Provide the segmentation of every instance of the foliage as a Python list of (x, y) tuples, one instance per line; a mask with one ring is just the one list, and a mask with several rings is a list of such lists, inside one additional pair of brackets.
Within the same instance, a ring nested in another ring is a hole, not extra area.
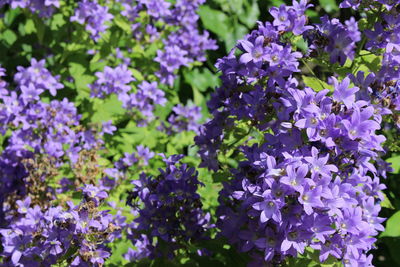
[(400, 205), (398, 177), (400, 173), (400, 144), (398, 139), (400, 123), (400, 49), (399, 4), (395, 1), (315, 0), (311, 1), (257, 0), (0, 0), (0, 265), (9, 266), (332, 266), (400, 266)]

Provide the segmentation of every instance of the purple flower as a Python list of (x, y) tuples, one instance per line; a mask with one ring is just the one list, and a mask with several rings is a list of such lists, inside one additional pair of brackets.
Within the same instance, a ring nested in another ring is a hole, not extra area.
[(295, 190), (299, 192), (302, 191), (302, 187), (304, 182), (304, 179), (308, 172), (308, 166), (304, 164), (302, 165), (296, 169), (291, 165), (289, 165), (286, 169), (286, 175), (281, 178), (280, 181), (282, 183), (291, 186)]
[(263, 201), (261, 202), (257, 202), (252, 205), (252, 207), (256, 210), (261, 211), (260, 216), (260, 222), (263, 223), (267, 222), (269, 219), (273, 219), (274, 221), (279, 222), (281, 221), (281, 215), (280, 210), (283, 206), (283, 202), (279, 199), (275, 199), (272, 195), (270, 190), (267, 190), (262, 193)]
[(82, 191), (86, 197), (95, 199), (100, 200), (102, 200), (108, 197), (108, 194), (104, 191), (102, 191), (98, 188), (92, 185), (86, 185), (86, 186), (82, 188)]
[(264, 46), (264, 36), (258, 36), (253, 43), (246, 40), (242, 40), (239, 44), (243, 49), (245, 53), (242, 54), (240, 58), (240, 62), (245, 63), (247, 63), (251, 61), (255, 63), (257, 63), (264, 60), (265, 52), (266, 50)]
[(331, 77), (332, 80), (334, 85), (335, 91), (334, 89), (333, 98), (334, 100), (340, 103), (344, 103), (344, 104), (348, 109), (352, 106), (355, 101), (355, 93), (360, 90), (359, 89), (358, 87), (349, 88), (350, 83), (350, 79), (348, 77), (344, 78), (342, 82), (339, 83), (337, 79), (335, 77)]
[(18, 212), (22, 214), (26, 214), (30, 206), (31, 202), (31, 198), (29, 196), (27, 197), (23, 200), (24, 201), (18, 200), (16, 202), (18, 206)]
[(108, 11), (108, 7), (99, 5), (96, 0), (91, 1), (89, 0), (84, 0), (78, 3), (78, 7), (75, 11), (75, 15), (70, 18), (71, 22), (77, 21), (80, 24), (85, 25), (86, 30), (90, 32), (91, 36), (97, 41), (100, 37), (100, 33), (105, 32), (108, 27), (106, 23), (114, 17)]
[(380, 129), (380, 125), (375, 121), (370, 119), (374, 113), (374, 107), (367, 107), (360, 111), (359, 107), (354, 107), (354, 112), (349, 120), (344, 120), (341, 122), (346, 130), (348, 134), (349, 138), (353, 140), (357, 138), (367, 137), (376, 130)]
[(312, 147), (311, 152), (311, 156), (305, 157), (304, 158), (309, 164), (310, 162), (310, 170), (312, 174), (312, 177), (314, 177), (318, 174), (322, 176), (331, 177), (331, 172), (338, 172), (338, 168), (334, 165), (330, 164), (325, 164), (328, 162), (329, 156), (330, 155), (327, 155), (323, 157), (318, 157), (319, 152), (317, 148), (316, 147)]
[(111, 121), (104, 122), (103, 125), (103, 130), (101, 130), (105, 133), (112, 135), (114, 131), (118, 130), (117, 129), (116, 127), (112, 125), (112, 121), (110, 120)]

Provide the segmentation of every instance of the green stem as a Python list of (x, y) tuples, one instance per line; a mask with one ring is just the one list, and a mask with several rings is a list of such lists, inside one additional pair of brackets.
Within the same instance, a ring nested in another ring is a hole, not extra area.
[(320, 80), (315, 73), (307, 63), (304, 59), (301, 59), (302, 62), (305, 66), (310, 72), (317, 80), (319, 84), (320, 84), (322, 88), (325, 88), (325, 86)]

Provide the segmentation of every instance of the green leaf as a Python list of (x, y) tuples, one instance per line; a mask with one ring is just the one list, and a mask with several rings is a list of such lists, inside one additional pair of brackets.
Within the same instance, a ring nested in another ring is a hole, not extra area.
[(390, 158), (386, 160), (389, 163), (391, 163), (391, 167), (394, 169), (393, 173), (398, 174), (400, 171), (400, 155), (396, 155), (396, 156)]
[(226, 181), (228, 181), (231, 176), (232, 178), (232, 174), (228, 173), (230, 172), (223, 171), (220, 171), (216, 172), (212, 174), (212, 178), (215, 183), (220, 183)]
[(184, 77), (186, 82), (190, 84), (191, 86), (196, 88), (201, 92), (205, 92), (208, 88), (212, 88), (212, 89), (218, 86), (219, 86), (219, 82), (220, 80), (217, 75), (214, 75), (210, 70), (206, 69), (201, 70), (197, 68), (195, 70), (189, 71), (185, 70), (184, 73)]
[(111, 120), (119, 115), (123, 115), (125, 111), (122, 107), (122, 103), (118, 100), (118, 98), (114, 93), (107, 98), (103, 100), (99, 100), (95, 102), (94, 108), (95, 112), (92, 117), (92, 122), (103, 122)]
[(4, 21), (7, 26), (11, 26), (11, 25), (15, 19), (20, 13), (21, 15), (21, 9), (17, 8), (16, 9), (12, 9), (7, 12), (6, 13), (4, 17)]
[(328, 13), (334, 12), (339, 10), (339, 9), (338, 5), (337, 5), (335, 0), (319, 0), (321, 7)]
[(382, 59), (382, 56), (379, 56), (372, 53), (369, 51), (363, 50), (361, 51), (360, 52), (359, 57), (361, 64), (361, 66), (365, 65), (368, 69), (368, 71), (367, 73), (372, 71), (375, 72), (379, 71)]
[(57, 30), (61, 28), (66, 22), (63, 15), (61, 14), (54, 14), (52, 17), (51, 23), (50, 26), (52, 30)]
[(317, 78), (316, 77), (302, 76), (305, 85), (313, 89), (318, 92), (324, 90), (324, 89), (328, 89), (331, 91), (333, 91), (333, 86), (332, 86)]
[(70, 62), (69, 65), (69, 72), (73, 78), (74, 80), (74, 84), (76, 87), (79, 98), (81, 100), (85, 98), (88, 98), (90, 94), (90, 90), (88, 86), (88, 84), (90, 84), (94, 81), (94, 77), (91, 75), (85, 74), (86, 68), (82, 64), (78, 63)]
[(44, 35), (45, 35), (46, 27), (41, 18), (34, 14), (33, 19), (35, 26), (38, 39), (40, 43), (43, 43)]
[(36, 32), (36, 28), (34, 23), (32, 19), (27, 19), (25, 26), (25, 32), (26, 34), (30, 34)]
[(9, 29), (8, 29), (1, 34), (1, 38), (6, 41), (7, 44), (11, 46), (17, 39), (17, 35), (12, 31)]
[(284, 4), (286, 3), (282, 0), (272, 0), (270, 1), (267, 1), (271, 3), (268, 3), (268, 6), (270, 7), (275, 6), (279, 6), (283, 4)]
[(382, 207), (390, 209), (395, 209), (389, 199), (386, 195), (386, 194), (382, 192), (382, 193), (384, 196), (384, 200), (380, 203), (381, 207)]
[(251, 3), (246, 1), (245, 4), (245, 14), (239, 16), (239, 20), (249, 28), (252, 28), (256, 23), (259, 18), (260, 12), (257, 2), (253, 0)]
[(130, 68), (131, 71), (133, 75), (136, 79), (136, 80), (140, 82), (144, 80), (144, 78), (140, 71), (139, 71), (136, 69)]
[(232, 29), (230, 23), (230, 19), (224, 12), (210, 8), (209, 6), (200, 6), (198, 12), (200, 16), (202, 22), (205, 28), (216, 34), (224, 39), (225, 39), (229, 36), (232, 31)]
[(386, 225), (385, 231), (382, 233), (381, 233), (380, 237), (399, 237), (400, 235), (400, 211), (398, 211), (394, 214), (387, 220)]
[(131, 25), (125, 20), (121, 17), (117, 16), (119, 17), (115, 17), (113, 20), (117, 26), (123, 30), (125, 32), (129, 34), (131, 33)]

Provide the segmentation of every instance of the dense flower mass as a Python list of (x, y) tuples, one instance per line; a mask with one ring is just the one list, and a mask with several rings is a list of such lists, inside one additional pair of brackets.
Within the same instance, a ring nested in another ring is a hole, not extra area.
[[(131, 21), (136, 23), (132, 24), (132, 30), (135, 37), (142, 42), (144, 50), (155, 42), (159, 42), (162, 48), (157, 49), (154, 61), (160, 65), (154, 70), (158, 81), (144, 81), (138, 84), (136, 92), (132, 93), (130, 82), (135, 81), (126, 65), (131, 63), (119, 49), (116, 56), (125, 63), (114, 68), (106, 66), (103, 71), (96, 74), (97, 80), (90, 85), (92, 97), (104, 98), (113, 93), (117, 94), (124, 108), (130, 112), (133, 108), (141, 113), (135, 117), (143, 127), (155, 118), (154, 113), (155, 105), (164, 105), (166, 101), (164, 92), (160, 89), (165, 85), (172, 86), (178, 70), (183, 67), (187, 67), (197, 61), (205, 61), (205, 51), (217, 49), (215, 41), (209, 38), (208, 32), (200, 33), (197, 23), (199, 18), (196, 13), (198, 6), (205, 1), (178, 1), (173, 5), (166, 1), (149, 1), (123, 0), (119, 1), (123, 8), (122, 15)], [(150, 18), (150, 23), (144, 24), (137, 22), (144, 11)], [(197, 128), (195, 124), (198, 119), (198, 108), (194, 108), (195, 121), (191, 122), (191, 126), (183, 128), (190, 130)], [(180, 109), (176, 106), (174, 112)]]
[(65, 210), (61, 206), (51, 207), (44, 211), (37, 205), (31, 205), (31, 200), (29, 196), (22, 201), (17, 201), (18, 212), (9, 228), (0, 229), (1, 238), (4, 249), (5, 263), (9, 263), (9, 266), (39, 266), (56, 264), (59, 259), (68, 253), (71, 255), (70, 266), (101, 266), (110, 254), (104, 243), (112, 242), (112, 234), (118, 228), (113, 222), (113, 216), (106, 211), (102, 211), (98, 209), (101, 202), (107, 197), (107, 193), (91, 185), (86, 185), (82, 190), (84, 198), (78, 206), (68, 202), (68, 206)]
[(70, 18), (71, 22), (75, 21), (83, 25), (85, 25), (85, 29), (90, 32), (91, 35), (94, 40), (98, 40), (100, 38), (100, 34), (104, 32), (108, 27), (107, 22), (111, 20), (114, 17), (108, 11), (108, 7), (103, 6), (98, 3), (97, 4), (97, 0), (92, 1), (88, 0), (83, 0), (78, 3), (78, 7), (75, 12), (74, 16)]
[[(57, 165), (61, 165), (66, 160), (74, 164), (78, 161), (80, 151), (89, 150), (100, 147), (103, 142), (97, 133), (89, 129), (84, 129), (79, 123), (80, 117), (74, 104), (65, 99), (61, 101), (53, 100), (48, 103), (41, 101), (40, 96), (46, 89), (54, 96), (57, 90), (63, 87), (50, 73), (44, 66), (44, 61), (31, 60), (31, 66), (27, 68), (19, 67), (14, 77), (16, 84), (16, 90), (12, 90), (10, 85), (2, 89), (0, 109), (0, 131), (3, 135), (12, 131), (8, 139), (8, 143), (0, 155), (0, 174), (2, 178), (0, 183), (1, 195), (0, 202), (1, 206), (0, 215), (11, 208), (8, 198), (15, 198), (14, 192), (23, 197), (29, 189), (29, 174), (27, 169), (32, 168), (31, 164), (26, 164), (26, 160), (35, 158), (35, 155), (45, 155), (51, 159), (50, 161)], [(1, 216), (2, 224), (7, 217)], [(40, 180), (46, 177), (39, 177)]]
[(357, 24), (353, 18), (345, 23), (345, 25), (340, 22), (339, 20), (335, 19), (330, 20), (327, 15), (321, 18), (322, 24), (315, 26), (315, 30), (307, 32), (309, 34), (308, 39), (311, 44), (310, 48), (312, 56), (319, 55), (323, 55), (324, 51), (329, 57), (330, 64), (338, 62), (342, 65), (344, 65), (347, 59), (353, 60), (355, 51), (356, 45), (361, 39)]
[[(160, 175), (156, 177), (149, 177), (142, 173), (139, 180), (133, 181), (135, 187), (128, 197), (128, 203), (138, 215), (138, 216), (131, 225), (130, 233), (129, 237), (135, 245), (136, 250), (129, 250), (126, 256), (129, 260), (138, 260), (145, 257), (160, 257), (172, 259), (177, 250), (182, 249), (188, 249), (184, 243), (189, 241), (194, 242), (206, 238), (206, 230), (209, 225), (210, 219), (210, 215), (203, 212), (199, 194), (196, 192), (199, 185), (203, 185), (198, 181), (197, 174), (194, 168), (190, 168), (185, 164), (179, 163), (184, 155), (174, 155), (168, 158), (164, 158), (164, 161), (167, 165), (165, 169), (160, 169)], [(167, 248), (164, 244), (168, 244)]]
[(168, 120), (169, 126), (162, 125), (159, 129), (164, 131), (169, 134), (177, 133), (185, 131), (193, 131), (198, 133), (200, 126), (199, 122), (202, 116), (201, 113), (201, 108), (197, 106), (183, 106), (179, 104), (172, 109), (173, 113), (169, 116)]
[[(321, 18), (322, 24), (311, 27), (301, 24), (301, 15), (289, 20), (291, 7), (271, 8), (271, 14), (275, 19), (273, 23), (260, 24), (258, 29), (239, 42), (235, 50), (216, 64), (222, 73), (223, 86), (217, 90), (208, 104), (215, 118), (205, 124), (196, 140), (203, 160), (202, 165), (216, 171), (222, 168), (217, 156), (225, 150), (224, 137), (242, 121), (264, 133), (261, 143), (244, 145), (239, 148), (246, 158), (239, 163), (239, 167), (230, 170), (234, 178), (226, 182), (220, 194), (219, 220), (218, 225), (222, 235), (244, 252), (250, 252), (256, 265), (263, 261), (280, 264), (289, 256), (303, 255), (307, 246), (319, 251), (321, 263), (331, 256), (343, 261), (346, 266), (371, 266), (372, 257), (365, 254), (372, 248), (378, 231), (383, 231), (382, 218), (378, 217), (383, 196), (379, 191), (385, 188), (379, 181), (379, 177), (385, 177), (387, 169), (380, 158), (385, 151), (382, 146), (386, 138), (376, 132), (381, 128), (382, 116), (396, 112), (400, 92), (394, 82), (398, 77), (398, 71), (390, 72), (386, 66), (397, 64), (392, 52), (397, 53), (398, 49), (383, 38), (376, 39), (376, 32), (367, 32), (367, 47), (386, 48), (381, 70), (366, 77), (364, 72), (360, 71), (339, 81), (335, 77), (331, 77), (333, 95), (326, 89), (317, 91), (301, 84), (296, 77), (302, 57), (323, 57), (329, 54), (329, 62), (343, 65), (348, 60), (354, 59), (357, 43), (362, 39), (353, 18), (342, 25), (338, 19)], [(286, 40), (284, 30), (290, 30), (294, 35), (303, 33), (310, 45), (306, 54), (302, 55)], [(397, 25), (386, 30), (389, 36), (396, 29)], [(293, 28), (297, 24), (304, 28), (296, 33)], [(298, 4), (295, 0), (293, 6), (305, 5), (305, 1)]]
[(12, 8), (28, 8), (31, 12), (36, 13), (43, 17), (48, 17), (52, 15), (56, 9), (60, 7), (60, 1), (58, 0), (27, 0), (23, 1), (19, 0), (1, 0), (0, 3), (0, 9), (3, 5), (10, 4)]
[[(400, 129), (400, 3), (392, 0), (340, 0), (316, 7), (317, 1), (297, 0), (271, 8), (268, 14), (260, 14), (261, 1), (214, 1), (210, 4), (204, 0), (118, 0), (112, 1), (0, 0), (0, 213), (0, 266), (179, 266), (316, 266), (322, 264), (352, 266), (394, 265), (398, 258), (389, 259), (398, 249), (399, 202), (396, 198), (400, 189), (392, 173), (400, 173), (400, 143), (397, 139)], [(226, 57), (222, 46), (219, 50), (206, 29), (229, 51)], [(258, 15), (269, 17), (270, 21), (255, 21)], [(235, 40), (248, 29), (254, 29), (240, 40)], [(214, 68), (208, 63), (219, 56)], [(208, 50), (218, 50), (207, 56)]]

